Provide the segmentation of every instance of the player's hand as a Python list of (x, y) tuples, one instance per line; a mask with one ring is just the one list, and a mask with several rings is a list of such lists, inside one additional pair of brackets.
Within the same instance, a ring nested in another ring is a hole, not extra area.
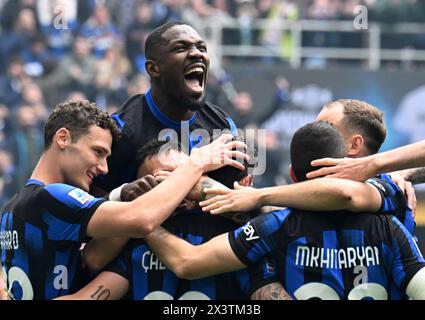
[(309, 179), (325, 176), (335, 178), (343, 178), (356, 181), (364, 181), (374, 176), (376, 174), (369, 156), (364, 158), (359, 158), (355, 159), (351, 158), (343, 158), (339, 159), (329, 158), (325, 158), (312, 161), (311, 165), (315, 167), (318, 166), (324, 166), (317, 170), (308, 173), (306, 177)]
[[(180, 209), (184, 209), (188, 210), (193, 209), (197, 207), (198, 201), (204, 199), (203, 186), (202, 181), (203, 177), (201, 177), (201, 178), (197, 183), (192, 189), (183, 201), (179, 206), (178, 208)], [(166, 179), (170, 176), (172, 172), (171, 171), (161, 170), (155, 170), (153, 173), (155, 180), (159, 183), (163, 182)]]
[(257, 209), (262, 206), (258, 190), (250, 187), (244, 187), (235, 182), (234, 186), (235, 190), (230, 189), (226, 190), (219, 188), (210, 188), (203, 190), (208, 196), (213, 195), (213, 198), (200, 202), (203, 211), (209, 212), (212, 214), (221, 214), (227, 212), (245, 212)]
[(393, 172), (390, 175), (392, 180), (395, 182), (400, 189), (405, 195), (407, 200), (407, 204), (408, 206), (412, 211), (413, 216), (415, 216), (416, 210), (417, 201), (415, 191), (413, 186), (411, 182), (405, 180), (400, 174)]
[(134, 181), (130, 183), (129, 183), (122, 188), (120, 196), (122, 201), (131, 201), (146, 193), (158, 185), (158, 183), (153, 175), (147, 175)]
[(162, 182), (170, 176), (172, 172), (171, 171), (161, 170), (155, 170), (153, 173), (153, 175), (155, 179), (158, 183)]
[(193, 148), (189, 159), (193, 164), (201, 166), (204, 172), (212, 171), (227, 165), (232, 166), (240, 170), (245, 170), (243, 162), (249, 160), (249, 156), (243, 151), (247, 148), (246, 144), (240, 141), (232, 140), (235, 138), (230, 134), (224, 134), (208, 145), (198, 148)]

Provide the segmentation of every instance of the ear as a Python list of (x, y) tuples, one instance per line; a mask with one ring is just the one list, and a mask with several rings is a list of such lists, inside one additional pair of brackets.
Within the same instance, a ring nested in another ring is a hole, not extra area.
[(362, 135), (353, 135), (350, 139), (348, 144), (347, 147), (347, 156), (350, 157), (357, 157), (361, 156), (364, 152), (364, 139)]
[(145, 62), (145, 68), (147, 72), (151, 78), (155, 78), (159, 76), (160, 75), (159, 68), (156, 62), (150, 59)]
[(297, 183), (298, 181), (295, 175), (292, 165), (289, 165), (289, 174), (292, 181), (292, 183)]
[(239, 184), (243, 186), (252, 186), (253, 179), (252, 175), (248, 175), (246, 176), (239, 181)]
[(71, 143), (71, 135), (68, 129), (67, 129), (63, 127), (59, 129), (58, 129), (54, 137), (55, 141), (57, 145), (61, 150), (65, 149), (67, 145)]

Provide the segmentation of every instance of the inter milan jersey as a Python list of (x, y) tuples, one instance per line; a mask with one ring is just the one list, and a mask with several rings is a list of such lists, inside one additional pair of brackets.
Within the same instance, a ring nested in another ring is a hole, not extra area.
[[(274, 258), (277, 275), (276, 280), (280, 281), (294, 299), (400, 299), (405, 298), (404, 293), (409, 282), (418, 271), (425, 266), (425, 262), (412, 236), (396, 217), (383, 213), (388, 205), (387, 199), (383, 201), (380, 214), (341, 212), (310, 212), (293, 209), (282, 210), (258, 217), (237, 230), (229, 234), (229, 241), (234, 252), (244, 264), (249, 265), (267, 255)], [(375, 185), (384, 193), (388, 191), (388, 186), (383, 180), (379, 184), (375, 179)]]
[(79, 250), (81, 243), (85, 241), (87, 224), (97, 208), (106, 200), (95, 198), (82, 190), (65, 184), (55, 184), (45, 185), (39, 181), (30, 179), (25, 187), (8, 202), (1, 217), (0, 239), (1, 243), (1, 262), (6, 276), (9, 295), (12, 299), (49, 299), (68, 294), (73, 291), (81, 285), (77, 280), (80, 276), (81, 260)]
[(367, 180), (367, 182), (373, 185), (378, 189), (381, 194), (383, 201), (381, 211), (387, 213), (396, 217), (406, 228), (413, 236), (416, 223), (415, 225), (414, 217), (411, 209), (407, 205), (405, 196), (388, 174), (381, 174), (374, 178)]
[(146, 94), (139, 94), (132, 97), (123, 104), (120, 109), (113, 117), (121, 129), (122, 134), (122, 138), (113, 142), (112, 153), (108, 160), (109, 171), (108, 175), (99, 177), (94, 181), (95, 185), (107, 191), (109, 191), (125, 182), (130, 182), (136, 179), (136, 166), (134, 162), (136, 157), (136, 152), (148, 142), (159, 138), (163, 141), (168, 139), (172, 139), (188, 150), (201, 144), (203, 137), (197, 129), (205, 129), (210, 139), (214, 137), (214, 130), (227, 130), (237, 136), (237, 129), (235, 124), (231, 118), (223, 111), (218, 107), (208, 102), (203, 105), (202, 108), (194, 113), (191, 119), (182, 122), (172, 120), (162, 113), (156, 105), (149, 90)]
[[(177, 278), (175, 274), (168, 270), (149, 248), (143, 240), (132, 239), (124, 251), (106, 270), (119, 274), (129, 280), (130, 286), (130, 298), (140, 300), (166, 300), (170, 299), (205, 300), (250, 299), (243, 292), (239, 282), (246, 283), (250, 276), (246, 269), (240, 272), (228, 273), (191, 281)], [(219, 234), (234, 230), (238, 227), (231, 221), (222, 217), (215, 217), (199, 211), (187, 213), (182, 213), (168, 220), (164, 225), (168, 230), (196, 246), (205, 242)]]

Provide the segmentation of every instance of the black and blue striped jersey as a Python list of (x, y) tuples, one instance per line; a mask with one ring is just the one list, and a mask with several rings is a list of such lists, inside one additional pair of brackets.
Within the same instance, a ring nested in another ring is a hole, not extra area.
[(86, 240), (86, 229), (90, 219), (98, 207), (105, 200), (95, 198), (82, 190), (65, 184), (55, 184), (45, 185), (36, 179), (30, 179), (24, 188), (7, 203), (1, 217), (0, 239), (1, 243), (1, 261), (7, 280), (7, 286), (11, 299), (50, 299), (70, 293), (82, 285), (77, 281), (81, 275), (81, 259), (79, 249), (81, 245)]
[[(178, 279), (175, 274), (168, 270), (149, 248), (143, 239), (132, 239), (118, 258), (104, 270), (119, 274), (128, 280), (130, 285), (130, 298), (137, 300), (177, 299), (198, 300), (208, 299), (215, 300), (226, 300), (249, 299), (242, 289), (241, 284), (249, 286), (250, 275), (247, 270), (223, 274), (195, 280)], [(165, 228), (194, 245), (198, 245), (207, 241), (217, 235), (238, 228), (233, 222), (225, 218), (208, 215), (200, 211), (194, 211), (179, 214), (167, 220), (164, 224)], [(276, 274), (268, 274), (266, 269), (259, 264), (259, 269), (264, 270), (264, 276), (269, 277)], [(259, 272), (256, 268), (253, 272)]]
[[(413, 215), (411, 211), (407, 206), (405, 196), (395, 183), (391, 179), (389, 175), (384, 174), (368, 180), (367, 182), (377, 188), (381, 195), (382, 199), (382, 204), (379, 210), (380, 213), (386, 213), (395, 217), (406, 227), (410, 234), (413, 234), (415, 224), (413, 219)], [(251, 276), (251, 280), (243, 286), (245, 291), (249, 294), (267, 284), (278, 280), (271, 276), (271, 272), (267, 274), (270, 276), (265, 278), (262, 274), (258, 274), (258, 268), (257, 266), (248, 272)], [(269, 258), (266, 265), (270, 268), (276, 268), (276, 262), (271, 258)], [(393, 289), (392, 297), (398, 296), (403, 297), (402, 293), (396, 293), (396, 289)], [(339, 214), (346, 214), (343, 212), (339, 212)], [(248, 270), (253, 267), (248, 266)]]
[(375, 186), (381, 194), (383, 200), (381, 210), (379, 211), (387, 213), (396, 217), (406, 228), (413, 236), (414, 232), (415, 226), (414, 216), (411, 209), (407, 206), (406, 199), (405, 195), (391, 178), (391, 176), (387, 174), (381, 174), (373, 178), (365, 181)]
[[(409, 282), (418, 271), (425, 266), (425, 262), (411, 234), (396, 217), (383, 213), (402, 205), (383, 196), (383, 202), (379, 214), (342, 212), (309, 212), (290, 208), (265, 215), (252, 220), (244, 226), (229, 234), (229, 242), (235, 254), (244, 264), (249, 265), (268, 255), (274, 261), (277, 275), (274, 281), (280, 281), (293, 298), (300, 299), (318, 298), (323, 299), (400, 299), (405, 298), (404, 292)], [(376, 178), (373, 183), (385, 194), (388, 190), (388, 184)], [(258, 285), (251, 283), (256, 289)]]
[(168, 138), (175, 138), (185, 150), (189, 150), (202, 142), (203, 135), (196, 131), (202, 129), (207, 131), (211, 139), (213, 138), (214, 130), (222, 130), (227, 129), (235, 135), (237, 135), (237, 128), (230, 116), (217, 106), (209, 102), (205, 102), (202, 108), (194, 113), (191, 119), (185, 122), (175, 121), (169, 118), (160, 111), (153, 100), (150, 89), (144, 94), (139, 94), (134, 96), (127, 100), (113, 116), (113, 118), (121, 129), (122, 135), (121, 139), (114, 141), (112, 148), (112, 154), (108, 159), (109, 174), (97, 177), (94, 181), (94, 185), (108, 191), (110, 191), (123, 183), (134, 181), (136, 177), (137, 170), (135, 160), (137, 151), (147, 143), (155, 139), (159, 139), (161, 134), (161, 139)]

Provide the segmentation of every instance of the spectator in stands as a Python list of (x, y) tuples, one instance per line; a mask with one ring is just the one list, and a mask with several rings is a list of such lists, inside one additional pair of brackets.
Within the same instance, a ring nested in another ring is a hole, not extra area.
[(65, 91), (71, 91), (76, 90), (84, 92), (90, 98), (95, 95), (93, 93), (94, 88), (92, 87), (95, 76), (95, 67), (96, 61), (91, 52), (91, 46), (88, 39), (80, 36), (77, 36), (74, 41), (73, 50), (71, 54), (64, 57), (60, 65), (58, 79), (57, 83), (61, 85)]
[(131, 23), (126, 32), (126, 46), (127, 54), (132, 64), (133, 68), (138, 72), (145, 72), (144, 65), (145, 61), (144, 44), (147, 36), (157, 25), (153, 18), (152, 8), (151, 4), (146, 2), (142, 2), (137, 4), (134, 14), (134, 21)]
[(233, 102), (233, 109), (229, 113), (229, 114), (235, 122), (238, 128), (245, 129), (249, 125), (253, 124), (255, 125), (254, 121), (255, 121), (253, 114), (253, 102), (250, 93), (245, 91), (240, 91), (242, 92), (238, 92)]
[(6, 201), (7, 201), (12, 197), (14, 193), (18, 191), (20, 187), (19, 182), (22, 181), (22, 175), (14, 164), (13, 159), (11, 153), (4, 149), (0, 149), (0, 207), (3, 207)]
[(94, 55), (98, 58), (103, 57), (107, 49), (114, 47), (116, 42), (120, 40), (121, 35), (117, 27), (113, 23), (110, 18), (110, 14), (106, 6), (101, 5), (97, 5), (94, 9), (93, 15), (85, 22), (80, 31), (80, 35), (86, 38), (90, 41), (93, 46)]
[(53, 68), (58, 64), (55, 58), (51, 53), (46, 46), (46, 42), (44, 38), (40, 35), (36, 34), (29, 39), (30, 43), (29, 50), (23, 51), (20, 55), (24, 62), (24, 67), (28, 75), (32, 77), (41, 77), (51, 72)]
[(11, 138), (11, 145), (16, 166), (19, 171), (22, 172), (22, 179), (18, 182), (21, 187), (31, 174), (43, 150), (43, 136), (33, 108), (27, 105), (23, 105), (17, 110), (16, 117), (16, 127)]
[(115, 46), (107, 49), (103, 58), (96, 63), (95, 68), (95, 77), (96, 101), (98, 105), (104, 106), (108, 103), (106, 101), (107, 96), (115, 96), (118, 100), (122, 101), (127, 98), (125, 88), (127, 84), (127, 77), (130, 73), (131, 67), (129, 60), (122, 54), (121, 45), (116, 44)]
[(73, 38), (73, 32), (77, 29), (78, 25), (77, 16), (78, 4), (78, 0), (38, 0), (36, 8), (38, 17), (39, 17), (41, 30), (46, 39), (46, 44), (50, 49), (56, 58), (59, 59), (71, 50)]
[(38, 122), (43, 123), (47, 120), (49, 111), (45, 102), (43, 92), (37, 84), (33, 82), (28, 82), (30, 83), (25, 84), (22, 91), (22, 104), (30, 106), (33, 110), (35, 115)]

